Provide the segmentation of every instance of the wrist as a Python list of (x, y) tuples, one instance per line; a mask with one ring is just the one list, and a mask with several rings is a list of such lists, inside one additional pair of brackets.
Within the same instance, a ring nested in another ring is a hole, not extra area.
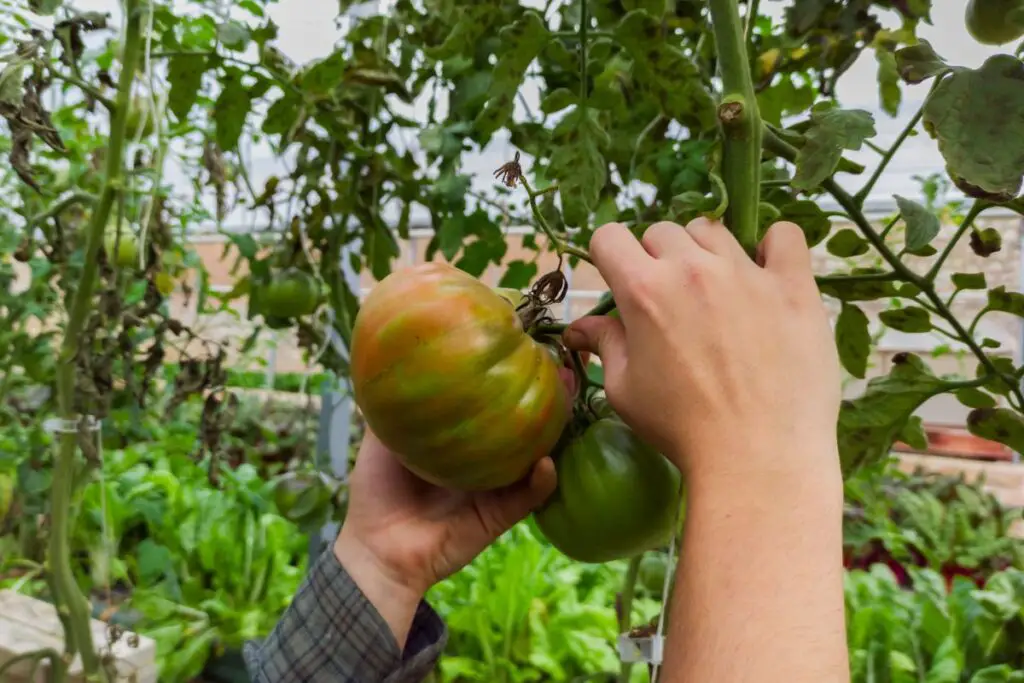
[(737, 443), (728, 439), (706, 440), (676, 447), (668, 457), (679, 465), (686, 478), (688, 487), (706, 487), (716, 489), (752, 488), (767, 492), (792, 488), (805, 482), (823, 491), (842, 497), (842, 479), (836, 438), (834, 434), (816, 437), (811, 435), (798, 439), (789, 439), (781, 444), (749, 440)]
[(423, 586), (412, 577), (407, 577), (380, 559), (370, 546), (344, 526), (334, 544), (333, 552), (340, 563), (359, 589), (388, 625), (396, 639), (400, 650), (404, 647), (417, 608), (429, 586)]

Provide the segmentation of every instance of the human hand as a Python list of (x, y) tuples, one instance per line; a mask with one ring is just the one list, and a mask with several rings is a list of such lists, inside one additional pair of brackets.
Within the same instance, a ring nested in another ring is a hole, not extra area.
[[(404, 642), (418, 603), (430, 587), (465, 566), (499, 536), (542, 504), (554, 491), (556, 484), (555, 468), (550, 456), (540, 460), (524, 481), (496, 491), (469, 493), (447, 490), (425, 482), (408, 471), (393, 454), (367, 428), (350, 481), (350, 499), (345, 522), (333, 548), (336, 556), (366, 596), (388, 623), (400, 645)], [(562, 368), (563, 378), (572, 393), (576, 379), (568, 369)]]
[(722, 224), (698, 218), (685, 228), (667, 221), (651, 226), (639, 241), (621, 224), (608, 224), (595, 232), (590, 245), (591, 257), (613, 293), (622, 320), (602, 315), (584, 318), (570, 325), (563, 338), (570, 348), (595, 352), (602, 360), (609, 403), (641, 436), (673, 460), (689, 478), (720, 475), (750, 477), (771, 473), (787, 473), (819, 463), (825, 472), (838, 476), (836, 425), (841, 395), (838, 359), (825, 311), (812, 275), (810, 253), (801, 229), (792, 223), (777, 223), (768, 231), (754, 263)]

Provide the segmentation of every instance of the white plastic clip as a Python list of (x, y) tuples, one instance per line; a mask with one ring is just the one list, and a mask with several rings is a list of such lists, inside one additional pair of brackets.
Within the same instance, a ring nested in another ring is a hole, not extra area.
[(644, 663), (658, 665), (662, 663), (664, 639), (660, 634), (647, 637), (632, 637), (627, 634), (620, 634), (618, 641), (618, 646), (620, 661), (627, 663)]
[(89, 414), (78, 419), (72, 419), (52, 418), (44, 421), (43, 428), (47, 433), (54, 434), (71, 434), (78, 433), (80, 429), (80, 425), (84, 422), (86, 430), (94, 433), (100, 431), (100, 422), (94, 417)]

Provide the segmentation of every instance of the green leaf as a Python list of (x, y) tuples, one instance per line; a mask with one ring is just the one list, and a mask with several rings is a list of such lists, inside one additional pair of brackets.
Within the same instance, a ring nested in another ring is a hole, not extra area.
[(972, 251), (977, 255), (986, 258), (991, 255), (1000, 251), (1002, 247), (1002, 238), (1000, 233), (994, 228), (989, 227), (981, 230), (972, 230), (969, 242)]
[(597, 206), (606, 178), (607, 168), (601, 149), (607, 145), (608, 135), (596, 120), (596, 112), (577, 108), (560, 123), (555, 132), (559, 144), (552, 152), (552, 160), (549, 170), (551, 178), (558, 181), (565, 225), (571, 227), (587, 227), (590, 214)]
[(934, 375), (917, 355), (904, 353), (894, 357), (892, 369), (888, 375), (870, 379), (864, 394), (855, 399), (843, 401), (839, 417), (838, 432), (840, 456), (844, 479), (863, 467), (880, 461), (887, 456), (893, 442), (913, 413), (930, 398), (946, 390), (948, 382)]
[(234, 69), (226, 72), (222, 81), (222, 90), (215, 103), (213, 116), (216, 127), (216, 139), (219, 147), (226, 151), (235, 149), (245, 124), (246, 118), (251, 108), (250, 89), (242, 82), (242, 72)]
[(1016, 452), (1024, 452), (1024, 418), (1014, 410), (1006, 408), (980, 408), (971, 411), (968, 416), (967, 421), (968, 430), (975, 436), (1006, 445)]
[(178, 54), (169, 60), (167, 77), (170, 84), (170, 89), (168, 97), (168, 107), (178, 121), (184, 121), (197, 100), (202, 83), (202, 79), (207, 65), (207, 58), (203, 55)]
[(438, 247), (446, 260), (450, 262), (455, 258), (461, 248), (464, 237), (462, 215), (447, 218), (438, 229)]
[(478, 278), (490, 264), (500, 264), (507, 251), (507, 246), (500, 226), (492, 220), (484, 210), (479, 209), (468, 215), (457, 215), (454, 219), (460, 221), (462, 234), (466, 237), (476, 237), (473, 241), (464, 244), (462, 255), (453, 265)]
[(24, 65), (19, 61), (14, 61), (0, 70), (0, 104), (6, 104), (20, 109), (23, 101), (23, 93)]
[(850, 374), (859, 379), (863, 379), (866, 373), (867, 363), (871, 348), (871, 338), (869, 332), (869, 322), (867, 317), (860, 308), (852, 304), (844, 303), (837, 321), (835, 332), (835, 338), (840, 359), (843, 366)]
[(826, 248), (830, 254), (842, 258), (848, 258), (858, 256), (867, 253), (869, 249), (869, 245), (855, 230), (848, 228), (844, 228), (833, 235), (826, 244)]
[(441, 61), (463, 54), (471, 54), (478, 47), (478, 43), (492, 28), (496, 22), (503, 21), (504, 14), (500, 3), (496, 0), (478, 0), (477, 2), (461, 4), (458, 21), (439, 46), (427, 48), (424, 52), (433, 59)]
[(663, 113), (684, 123), (693, 123), (697, 127), (708, 130), (716, 126), (716, 105), (710, 93), (705, 89), (699, 68), (681, 49), (665, 41), (661, 16), (653, 16), (640, 8), (627, 13), (615, 28), (615, 38), (633, 60), (633, 73), (640, 84), (650, 89), (655, 100), (661, 103)]
[(928, 449), (928, 439), (923, 425), (923, 421), (920, 416), (913, 415), (908, 419), (906, 423), (900, 431), (897, 440), (905, 443), (915, 449), (922, 451)]
[(893, 329), (909, 333), (923, 333), (932, 329), (929, 312), (924, 308), (913, 306), (882, 311), (879, 316), (882, 323)]
[(937, 216), (921, 205), (898, 195), (894, 195), (903, 220), (906, 226), (906, 249), (911, 252), (916, 252), (929, 245), (940, 230), (940, 222)]
[(818, 244), (828, 236), (832, 228), (832, 224), (827, 214), (812, 200), (797, 200), (781, 206), (779, 220), (789, 221), (799, 225), (804, 232), (808, 245), (812, 247)]
[(510, 262), (505, 273), (500, 280), (498, 284), (499, 287), (518, 289), (523, 289), (527, 287), (538, 272), (538, 268), (536, 264), (520, 260), (516, 260)]
[(976, 672), (970, 679), (970, 683), (1024, 683), (1024, 671), (1014, 670), (1010, 665), (1004, 664), (1000, 664), (987, 667)]
[(957, 290), (984, 290), (987, 286), (986, 277), (984, 273), (954, 273), (951, 277), (952, 283)]
[(1004, 312), (1020, 317), (1024, 317), (1024, 294), (1016, 292), (1007, 291), (1005, 286), (999, 286), (988, 291), (988, 308), (993, 311)]
[(166, 571), (173, 571), (174, 559), (169, 549), (165, 546), (148, 539), (143, 539), (134, 550), (141, 580), (148, 585), (153, 585), (163, 577)]
[(385, 222), (377, 217), (364, 228), (362, 243), (362, 254), (366, 265), (375, 279), (380, 281), (391, 272), (391, 261), (400, 254), (399, 246), (394, 235)]
[(30, 0), (29, 5), (34, 12), (41, 15), (53, 15), (63, 4), (63, 0)]
[(815, 188), (835, 172), (841, 160), (843, 150), (858, 151), (865, 140), (876, 135), (873, 118), (870, 113), (862, 110), (842, 110), (837, 108), (817, 105), (811, 114), (810, 125), (805, 133), (806, 141), (800, 148), (796, 160), (796, 172), (791, 185), (796, 189), (805, 191)]
[(1020, 192), (1024, 170), (1024, 136), (1019, 135), (1024, 121), (1024, 88), (1020, 87), (1024, 77), (1024, 63), (1008, 55), (990, 56), (978, 70), (959, 68), (940, 82), (926, 102), (923, 117), (925, 128), (937, 141), (951, 178), (960, 189), (970, 196), (1003, 202), (1011, 200)]
[(541, 111), (546, 114), (554, 114), (570, 106), (578, 104), (578, 98), (576, 93), (566, 88), (559, 88), (548, 93), (541, 102), (540, 107)]
[(997, 400), (992, 396), (974, 387), (965, 387), (954, 392), (955, 397), (963, 405), (972, 408), (994, 408), (997, 404)]
[(898, 73), (903, 80), (910, 84), (916, 84), (947, 72), (951, 69), (946, 63), (933, 49), (928, 41), (920, 40), (917, 44), (896, 50), (895, 57)]
[(892, 52), (879, 44), (875, 49), (875, 53), (878, 64), (877, 78), (879, 89), (879, 97), (883, 111), (894, 117), (898, 115), (902, 97), (899, 80), (900, 76), (896, 58)]
[(550, 35), (549, 31), (542, 17), (536, 11), (526, 11), (520, 19), (501, 30), (499, 34), (502, 42), (498, 61), (493, 70), (488, 102), (475, 121), (476, 128), (487, 137), (505, 125), (512, 116), (514, 99), (530, 64), (542, 50)]
[[(867, 301), (896, 296), (897, 290), (893, 282), (885, 280), (869, 280), (865, 281), (849, 280), (833, 280), (828, 282), (824, 282), (819, 285), (821, 293), (846, 302), (855, 301)], [(876, 268), (855, 268), (848, 275), (855, 275), (878, 274), (884, 272)]]

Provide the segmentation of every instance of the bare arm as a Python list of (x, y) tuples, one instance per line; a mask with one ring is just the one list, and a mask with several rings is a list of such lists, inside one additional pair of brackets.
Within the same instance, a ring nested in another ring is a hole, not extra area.
[(673, 598), (662, 683), (701, 681), (780, 683), (843, 683), (849, 680), (843, 601), (842, 548), (842, 489), (838, 478), (811, 471), (783, 475), (776, 480), (694, 481), (690, 488), (684, 540)]

